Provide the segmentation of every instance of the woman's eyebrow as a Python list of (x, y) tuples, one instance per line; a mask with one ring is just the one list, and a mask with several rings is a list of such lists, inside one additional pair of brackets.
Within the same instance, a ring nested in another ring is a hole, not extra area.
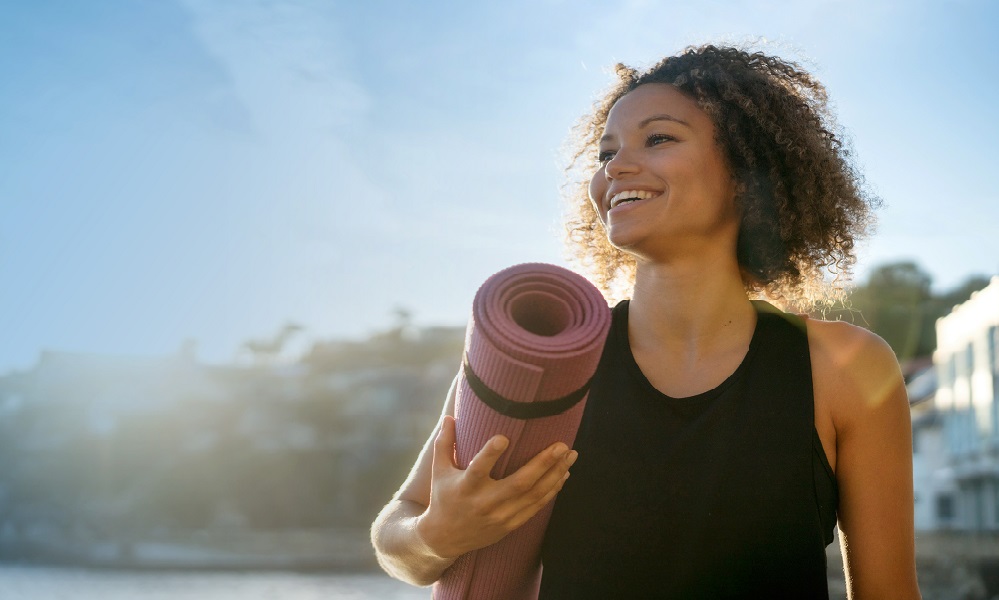
[(685, 126), (690, 127), (689, 123), (677, 117), (665, 113), (653, 115), (642, 120), (639, 124), (639, 128), (643, 128), (656, 121), (671, 121)]
[[(660, 114), (652, 115), (639, 122), (638, 128), (642, 129), (646, 127), (650, 124), (657, 121), (667, 121), (680, 124), (689, 128), (690, 124), (686, 121), (668, 114)], [(597, 142), (602, 142), (614, 139), (613, 134), (604, 134)]]

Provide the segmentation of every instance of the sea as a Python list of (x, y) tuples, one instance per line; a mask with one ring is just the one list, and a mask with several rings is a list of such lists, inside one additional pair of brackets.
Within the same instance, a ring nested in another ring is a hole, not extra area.
[(357, 600), (430, 600), (430, 589), (412, 587), (378, 573), (346, 574), (275, 572), (127, 571), (0, 564), (0, 600), (327, 600), (334, 599)]

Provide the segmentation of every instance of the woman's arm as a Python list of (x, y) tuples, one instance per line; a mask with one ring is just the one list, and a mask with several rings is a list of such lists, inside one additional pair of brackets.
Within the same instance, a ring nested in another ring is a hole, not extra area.
[(391, 501), (379, 514), (372, 526), (372, 541), (379, 563), (392, 576), (416, 585), (428, 585), (437, 580), (460, 555), (493, 544), (524, 523), (555, 497), (568, 477), (568, 469), (577, 456), (562, 443), (554, 444), (541, 452), (514, 473), (500, 480), (491, 479), (489, 473), (510, 442), (504, 436), (494, 436), (472, 460), (466, 470), (459, 469), (454, 462), (455, 427), (453, 415), (457, 378), (450, 391), (441, 418), (421, 452), (409, 475)]
[(887, 598), (907, 599), (920, 597), (915, 568), (911, 426), (908, 399), (897, 361), (890, 347), (872, 332), (844, 323), (809, 320), (808, 324), (816, 405), (829, 411), (835, 430), (835, 469), (839, 490), (838, 522), (849, 598), (856, 600)]
[(450, 388), (441, 417), (421, 451), (407, 478), (388, 504), (382, 509), (372, 525), (371, 537), (378, 561), (384, 570), (393, 577), (417, 585), (428, 585), (439, 579), (440, 575), (454, 562), (454, 558), (440, 556), (427, 545), (416, 529), (416, 523), (429, 504), (432, 467), (435, 440), (439, 436), (445, 417), (453, 416), (457, 378)]

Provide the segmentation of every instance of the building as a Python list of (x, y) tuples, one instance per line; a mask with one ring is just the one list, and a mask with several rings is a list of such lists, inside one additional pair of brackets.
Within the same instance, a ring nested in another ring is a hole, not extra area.
[(971, 531), (999, 531), (999, 275), (984, 288), (937, 322), (937, 348), (933, 356), (938, 378), (938, 387), (935, 399), (936, 407), (943, 419), (943, 444), (946, 452), (948, 474), (953, 480), (952, 489), (941, 487), (933, 501), (938, 516), (958, 530)]
[(911, 375), (906, 386), (910, 402), (912, 426), (914, 500), (914, 526), (920, 532), (952, 529), (954, 525), (953, 505), (955, 494), (954, 483), (944, 442), (942, 413), (937, 409), (934, 401), (937, 388), (937, 375), (936, 370), (931, 363)]

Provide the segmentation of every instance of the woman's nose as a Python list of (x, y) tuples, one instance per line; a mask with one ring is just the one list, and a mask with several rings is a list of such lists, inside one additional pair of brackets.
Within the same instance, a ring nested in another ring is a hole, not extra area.
[(606, 163), (605, 172), (608, 178), (615, 179), (627, 174), (632, 174), (638, 170), (638, 164), (630, 152), (622, 149), (615, 152), (613, 157)]

